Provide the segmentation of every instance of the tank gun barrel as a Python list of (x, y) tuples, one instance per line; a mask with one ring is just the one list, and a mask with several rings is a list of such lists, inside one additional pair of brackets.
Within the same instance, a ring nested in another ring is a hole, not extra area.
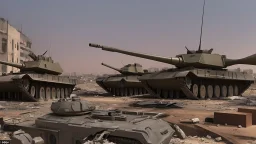
[(174, 65), (178, 65), (183, 64), (183, 59), (180, 57), (168, 58), (164, 57), (156, 56), (145, 54), (133, 52), (119, 49), (111, 47), (101, 45), (97, 44), (89, 43), (89, 46), (92, 47), (97, 48), (101, 48), (103, 50), (107, 51), (120, 53), (128, 55), (137, 57), (142, 58), (143, 58), (156, 61), (170, 64)]
[(254, 65), (256, 65), (256, 54), (254, 54), (252, 55), (244, 58), (238, 59), (226, 59), (225, 64), (226, 67), (238, 64)]
[(22, 64), (10, 62), (2, 61), (0, 59), (0, 64), (2, 64), (10, 66), (21, 69), (22, 68), (25, 66)]
[(35, 62), (37, 60), (37, 56), (32, 52), (30, 52), (29, 55)]
[(104, 63), (101, 63), (102, 65), (115, 70), (119, 72), (121, 72), (121, 70), (117, 68), (115, 68), (111, 66)]

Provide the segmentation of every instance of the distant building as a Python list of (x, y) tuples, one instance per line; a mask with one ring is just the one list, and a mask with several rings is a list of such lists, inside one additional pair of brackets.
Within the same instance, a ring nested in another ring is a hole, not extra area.
[[(31, 42), (28, 38), (27, 36), (26, 36), (11, 25), (8, 22), (8, 21), (3, 18), (0, 18), (0, 60), (15, 63), (20, 63), (21, 61), (28, 60), (28, 52), (31, 48)], [(19, 70), (17, 68), (0, 64), (0, 73), (8, 73), (12, 71), (14, 72), (18, 72)]]
[(33, 59), (28, 56), (31, 51), (31, 47), (32, 43), (30, 39), (24, 34), (21, 32), (20, 33), (20, 62), (32, 60)]

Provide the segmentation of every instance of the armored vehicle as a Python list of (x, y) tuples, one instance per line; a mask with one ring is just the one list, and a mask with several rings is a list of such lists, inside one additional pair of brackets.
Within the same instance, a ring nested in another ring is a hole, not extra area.
[(29, 55), (32, 60), (23, 62), (23, 64), (15, 63), (4, 61), (0, 61), (0, 64), (2, 64), (14, 67), (20, 69), (20, 72), (14, 73), (12, 72), (7, 74), (3, 74), (0, 77), (0, 100), (4, 100), (7, 101), (11, 100), (28, 101), (37, 101), (41, 99), (45, 100), (50, 99), (63, 97), (68, 97), (72, 93), (73, 89), (76, 84), (76, 79), (72, 79), (64, 76), (60, 76), (63, 71), (59, 63), (54, 62), (51, 57), (43, 56), (47, 51), (42, 55), (36, 56), (32, 51)]
[(190, 50), (186, 47), (188, 53), (178, 55), (175, 57), (170, 57), (170, 58), (151, 55), (133, 52), (115, 48), (90, 43), (89, 46), (97, 48), (101, 48), (106, 51), (115, 52), (133, 56), (147, 59), (165, 63), (174, 65), (176, 68), (162, 71), (144, 75), (138, 78), (142, 82), (149, 93), (155, 96), (163, 98), (175, 98), (184, 97), (192, 99), (203, 99), (215, 97), (216, 98), (229, 96), (236, 95), (241, 95), (254, 81), (253, 75), (243, 72), (236, 72), (228, 70), (226, 68), (233, 65), (238, 64), (256, 65), (256, 54), (240, 59), (228, 59), (225, 55), (215, 54), (212, 53), (213, 49), (205, 50), (201, 49), (201, 44), (203, 23), (205, 0), (204, 0), (203, 9), (201, 28), (199, 47), (198, 50), (194, 51)]
[(241, 64), (256, 65), (256, 54), (240, 59), (229, 59), (224, 55), (216, 54), (212, 54), (213, 49), (207, 50), (203, 50), (191, 51), (187, 49), (187, 53), (178, 55), (174, 57), (169, 58), (139, 53), (132, 52), (110, 47), (90, 43), (89, 46), (97, 48), (102, 48), (102, 50), (121, 53), (142, 58), (153, 60), (174, 65), (177, 67), (175, 68), (162, 71), (144, 75), (138, 78), (142, 82), (149, 93), (155, 96), (163, 98), (173, 98), (186, 97), (192, 99), (202, 99), (216, 97), (214, 98), (225, 97), (235, 95), (241, 95), (254, 81), (253, 75), (245, 72), (240, 72), (230, 71), (224, 68), (237, 64)]
[(113, 94), (111, 95), (122, 96), (128, 96), (145, 94), (148, 93), (142, 84), (138, 79), (141, 75), (145, 74), (146, 70), (143, 70), (141, 65), (137, 63), (131, 64), (126, 65), (120, 69), (116, 68), (113, 67), (103, 63), (101, 64), (117, 71), (122, 74), (119, 74), (102, 77), (98, 77), (96, 80), (96, 83), (109, 93)]
[(84, 101), (82, 101), (78, 98), (72, 97), (72, 99), (67, 99), (63, 98), (56, 102), (53, 102), (51, 108), (52, 112), (36, 119), (35, 122), (29, 121), (25, 121), (18, 124), (4, 124), (4, 130), (13, 131), (21, 129), (33, 137), (41, 136), (46, 144), (80, 144), (91, 141), (96, 142), (101, 142), (104, 140), (118, 144), (169, 144), (171, 138), (175, 131), (165, 120), (158, 119), (165, 114), (133, 112), (113, 110), (108, 111), (106, 110), (96, 110), (94, 105)]

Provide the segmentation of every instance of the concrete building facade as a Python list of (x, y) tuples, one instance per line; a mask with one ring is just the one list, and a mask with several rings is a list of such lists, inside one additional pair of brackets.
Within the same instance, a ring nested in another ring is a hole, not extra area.
[(22, 63), (23, 61), (27, 61), (32, 60), (28, 55), (31, 51), (31, 45), (32, 45), (31, 41), (26, 35), (21, 32), (20, 33), (20, 62)]
[[(29, 60), (28, 55), (27, 56), (29, 50), (31, 49), (31, 42), (24, 34), (19, 31), (14, 27), (8, 23), (8, 21), (2, 18), (0, 18), (0, 60), (15, 63), (20, 63), (22, 62), (20, 61)], [(5, 73), (16, 72), (20, 71), (17, 68), (1, 64), (0, 65), (0, 73)]]

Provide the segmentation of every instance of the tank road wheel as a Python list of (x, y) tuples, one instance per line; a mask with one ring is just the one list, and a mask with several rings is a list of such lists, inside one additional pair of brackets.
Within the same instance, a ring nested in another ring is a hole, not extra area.
[(143, 93), (143, 89), (142, 88), (138, 88), (139, 90), (139, 95), (142, 95)]
[(168, 94), (168, 98), (171, 99), (173, 99), (173, 90), (169, 90)]
[(134, 88), (134, 95), (138, 95), (138, 89), (136, 88)]
[(163, 90), (163, 98), (167, 99), (168, 97), (168, 90)]
[(65, 92), (64, 93), (64, 88), (61, 88), (61, 98), (64, 98)]
[(51, 99), (51, 91), (50, 87), (47, 87), (46, 89), (46, 93), (45, 100)]
[(232, 85), (229, 85), (228, 90), (228, 96), (233, 96), (234, 94), (234, 90)]
[(124, 88), (124, 96), (128, 96), (128, 89), (126, 88)]
[(224, 84), (221, 88), (221, 95), (222, 97), (226, 97), (227, 95), (227, 88)]
[(215, 85), (214, 90), (214, 97), (219, 98), (220, 96), (220, 86), (219, 85)]
[(44, 99), (45, 101), (45, 88), (44, 87), (40, 87), (40, 93), (39, 97), (40, 99)]
[(161, 89), (157, 89), (157, 95), (161, 97), (162, 97), (161, 94)]
[(147, 94), (148, 93), (146, 89), (144, 88), (143, 87), (144, 94)]
[(238, 96), (239, 92), (238, 86), (236, 84), (234, 87), (234, 95), (237, 96)]
[(129, 94), (131, 97), (134, 93), (133, 88), (129, 88)]
[(212, 85), (208, 85), (207, 88), (207, 98), (212, 98), (213, 96), (213, 86)]
[(73, 93), (72, 92), (72, 88), (68, 88), (69, 94)]
[(36, 98), (36, 88), (33, 84), (30, 89), (30, 93), (32, 97)]
[(192, 92), (197, 98), (198, 96), (198, 85), (197, 84), (193, 84), (192, 88)]
[(61, 97), (61, 93), (59, 88), (57, 88), (57, 99), (60, 99)]
[(51, 99), (56, 99), (57, 98), (56, 93), (56, 89), (54, 88), (52, 88), (51, 93)]
[(200, 97), (201, 99), (205, 99), (206, 95), (206, 89), (204, 85), (200, 85)]
[(25, 90), (28, 91), (29, 91), (30, 83), (29, 79), (28, 78), (24, 78), (22, 81), (22, 85)]
[(124, 96), (124, 89), (122, 87), (120, 90), (120, 95), (123, 96)]
[(65, 88), (65, 98), (69, 97), (69, 95), (68, 88)]

